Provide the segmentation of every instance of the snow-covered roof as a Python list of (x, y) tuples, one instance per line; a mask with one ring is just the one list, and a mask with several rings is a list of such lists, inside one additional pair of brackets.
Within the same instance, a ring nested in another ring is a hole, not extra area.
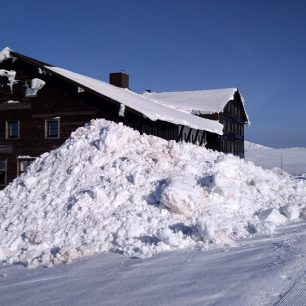
[[(171, 107), (175, 109), (187, 112), (194, 115), (209, 114), (223, 112), (226, 105), (229, 101), (234, 99), (234, 95), (237, 91), (239, 92), (237, 88), (226, 88), (224, 89), (198, 90), (194, 91), (187, 91), (165, 92), (144, 92), (143, 95), (152, 99), (153, 99), (163, 105)], [(249, 123), (248, 115), (245, 111), (246, 118)], [(244, 108), (243, 98), (241, 96), (242, 103)]]
[(143, 95), (151, 98), (165, 105), (194, 114), (209, 114), (218, 112), (222, 111), (229, 100), (233, 100), (235, 92), (239, 89), (236, 88), (228, 88), (224, 89), (203, 90), (191, 91), (187, 91), (165, 92), (144, 92)]
[[(13, 51), (8, 48), (4, 48), (0, 53), (0, 62), (10, 57), (12, 52), (14, 57), (19, 56), (32, 62), (42, 68), (61, 76), (74, 82), (83, 87), (91, 90), (105, 97), (107, 97), (143, 115), (153, 121), (159, 120), (190, 127), (196, 129), (204, 130), (222, 135), (223, 133), (223, 125), (216, 121), (195, 116), (201, 114), (210, 114), (223, 111), (225, 106), (230, 100), (234, 99), (234, 94), (239, 90), (235, 88), (219, 89), (209, 90), (187, 91), (152, 93), (139, 94), (127, 89), (120, 88), (96, 79), (86, 76), (61, 68), (52, 66), (44, 63), (24, 56)], [(245, 111), (247, 122), (250, 122)], [(119, 109), (124, 109), (121, 105)], [(244, 99), (241, 97), (242, 103)]]
[(219, 122), (198, 117), (191, 114), (168, 107), (157, 102), (144, 95), (136, 93), (128, 89), (120, 88), (99, 80), (73, 72), (62, 68), (50, 66), (44, 66), (48, 70), (54, 72), (79, 84), (113, 100), (117, 101), (122, 104), (142, 114), (146, 117), (153, 121), (159, 120), (182, 125), (197, 129), (204, 130), (222, 135), (223, 126)]

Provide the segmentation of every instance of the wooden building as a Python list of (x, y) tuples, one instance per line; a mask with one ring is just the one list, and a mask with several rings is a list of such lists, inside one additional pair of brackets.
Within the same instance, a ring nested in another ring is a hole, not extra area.
[(6, 48), (0, 54), (0, 187), (4, 187), (18, 175), (24, 172), (29, 164), (37, 157), (43, 153), (56, 148), (64, 142), (74, 130), (95, 118), (103, 118), (117, 122), (121, 122), (143, 133), (155, 135), (168, 140), (183, 140), (205, 146), (212, 149), (230, 152), (243, 157), (243, 135), (244, 125), (248, 120), (239, 91), (235, 89), (231, 99), (225, 102), (223, 111), (196, 114), (179, 109), (173, 105), (169, 105), (157, 97), (151, 97), (154, 93), (137, 94), (128, 89), (129, 83), (128, 75), (122, 71), (118, 73), (110, 74), (110, 84), (57, 67), (48, 64), (23, 55)]
[[(244, 125), (250, 122), (244, 106), (243, 98), (237, 88), (226, 88), (224, 89), (203, 90), (193, 91), (161, 92), (157, 93), (149, 91), (145, 92), (144, 95), (151, 98), (165, 106), (171, 107), (200, 117), (220, 122), (223, 126), (223, 131), (222, 135), (211, 133), (207, 134), (207, 140), (206, 147), (211, 149), (233, 154), (244, 158)], [(195, 131), (191, 131), (184, 127), (179, 135), (179, 139), (189, 142), (193, 142), (196, 137)]]

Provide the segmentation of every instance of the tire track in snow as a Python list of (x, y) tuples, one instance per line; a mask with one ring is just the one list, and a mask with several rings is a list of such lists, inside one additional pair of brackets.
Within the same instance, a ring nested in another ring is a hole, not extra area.
[[(304, 257), (302, 254), (306, 253), (306, 237), (305, 226), (298, 225), (298, 234), (295, 229), (294, 232), (286, 235), (280, 235), (278, 240), (275, 240), (274, 244), (274, 251), (271, 255), (271, 250), (267, 250), (267, 256), (272, 257), (272, 264), (271, 262), (269, 268), (265, 273), (265, 275), (259, 277), (258, 285), (253, 283), (250, 293), (243, 304), (247, 306), (272, 305), (306, 305), (306, 294), (302, 295), (302, 302), (296, 303), (295, 299), (304, 288), (305, 291), (305, 285), (301, 288), (305, 279), (305, 270)], [(286, 300), (291, 297), (294, 302), (290, 303)]]
[(295, 281), (291, 287), (284, 295), (275, 305), (280, 306), (285, 306), (289, 305), (293, 306), (297, 305), (298, 306), (306, 305), (306, 294), (305, 290), (306, 284), (306, 271), (304, 270), (303, 274)]

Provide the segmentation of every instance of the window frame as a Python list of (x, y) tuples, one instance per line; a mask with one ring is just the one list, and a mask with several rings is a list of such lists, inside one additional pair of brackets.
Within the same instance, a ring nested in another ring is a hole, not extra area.
[[(56, 118), (51, 118), (45, 119), (45, 139), (60, 139), (60, 118), (58, 117), (54, 117)], [(53, 136), (51, 135), (50, 137), (49, 132), (49, 122), (57, 122), (58, 126), (58, 131), (57, 136)]]
[[(29, 161), (34, 162), (36, 158), (37, 157), (17, 157), (17, 176), (18, 176), (25, 172), (27, 170), (21, 171), (20, 170), (21, 161)], [(31, 163), (28, 165), (29, 166)]]
[(0, 183), (0, 187), (5, 187), (7, 184), (7, 159), (0, 159), (0, 161), (1, 161), (5, 163), (4, 170), (4, 184), (1, 184), (1, 181)]
[[(20, 139), (20, 120), (6, 120), (5, 127), (5, 138), (11, 140), (16, 140)], [(10, 127), (9, 129), (11, 123), (14, 123), (17, 122), (17, 137), (14, 137), (9, 135), (10, 131)]]

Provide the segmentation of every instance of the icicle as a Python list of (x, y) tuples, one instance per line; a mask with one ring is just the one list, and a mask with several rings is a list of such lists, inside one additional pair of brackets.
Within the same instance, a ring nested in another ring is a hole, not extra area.
[(119, 114), (117, 114), (121, 117), (124, 117), (125, 111), (125, 105), (124, 104), (120, 104)]

